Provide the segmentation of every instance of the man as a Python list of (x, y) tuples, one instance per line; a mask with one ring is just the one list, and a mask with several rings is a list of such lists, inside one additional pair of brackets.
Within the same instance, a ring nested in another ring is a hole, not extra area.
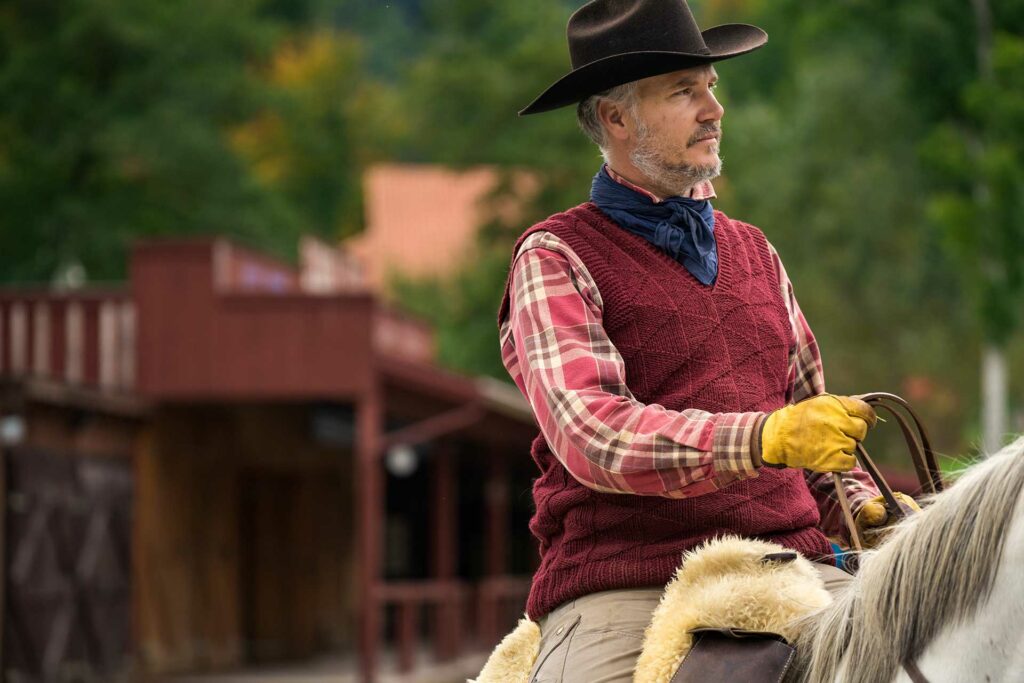
[(566, 29), (573, 69), (520, 113), (533, 114), (576, 103), (580, 125), (600, 148), (606, 162), (594, 180), (590, 201), (529, 228), (518, 241), (498, 321), (504, 364), (535, 412), (541, 431), (531, 451), (541, 473), (534, 486), (535, 514), (529, 527), (539, 541), (542, 559), (532, 585), (526, 612), (541, 628), (541, 645), (531, 681), (629, 681), (646, 625), (683, 552), (724, 533), (763, 538), (797, 550), (816, 562), (828, 587), (849, 577), (834, 566), (827, 534), (842, 535), (830, 472), (840, 472), (860, 524), (881, 525), (887, 516), (873, 485), (855, 465), (853, 450), (876, 419), (870, 407), (858, 399), (825, 394), (819, 351), (777, 254), (758, 229), (712, 210), (724, 111), (713, 92), (718, 79), (713, 63), (761, 48), (768, 36), (753, 25), (725, 25), (700, 32), (684, 0), (593, 0), (574, 13)]

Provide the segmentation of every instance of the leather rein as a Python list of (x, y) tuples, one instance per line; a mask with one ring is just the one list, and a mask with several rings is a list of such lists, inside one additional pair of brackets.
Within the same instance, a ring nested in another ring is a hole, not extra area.
[[(941, 492), (945, 487), (929, 438), (919, 417), (905, 400), (893, 394), (880, 392), (858, 396), (877, 412), (884, 411), (893, 417), (900, 428), (911, 456), (923, 494), (933, 494)], [(863, 446), (858, 444), (856, 454), (858, 464), (872, 479), (878, 487), (889, 515), (899, 520), (914, 514), (914, 510), (895, 497), (892, 490)], [(865, 547), (858, 529), (839, 473), (832, 473), (837, 496), (854, 549), (859, 552)], [(915, 661), (903, 662), (903, 667), (913, 683), (928, 683), (928, 679), (922, 674)]]
[[(920, 418), (905, 400), (895, 394), (876, 392), (857, 397), (869, 404), (876, 412), (885, 411), (893, 417), (900, 428), (913, 462), (923, 494), (934, 494), (944, 490), (945, 486), (929, 439)], [(902, 519), (913, 514), (913, 510), (899, 501), (862, 444), (857, 445), (856, 458), (860, 466), (874, 481), (883, 497), (887, 512), (898, 519)], [(852, 544), (855, 550), (862, 551), (864, 544), (856, 525), (840, 474), (833, 472), (833, 479), (845, 522), (849, 530)]]

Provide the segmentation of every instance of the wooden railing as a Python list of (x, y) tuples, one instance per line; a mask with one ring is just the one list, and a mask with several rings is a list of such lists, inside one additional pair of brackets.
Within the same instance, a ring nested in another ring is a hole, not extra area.
[(414, 670), (417, 651), (421, 649), (420, 635), (424, 619), (428, 619), (435, 660), (445, 661), (455, 658), (469, 646), (484, 650), (492, 648), (504, 633), (513, 626), (522, 612), (529, 586), (529, 578), (506, 576), (487, 578), (475, 586), (459, 581), (422, 581), (379, 583), (373, 595), (380, 610), (393, 608), (395, 612), (394, 644), (397, 654), (398, 669), (402, 674)]
[(484, 580), (478, 585), (477, 608), (477, 632), (480, 646), (489, 647), (498, 641), (512, 625), (514, 625), (523, 614), (531, 581), (529, 577), (509, 576), (496, 576)]
[(0, 289), (0, 377), (30, 377), (53, 380), (73, 385), (123, 392), (133, 390), (136, 374), (135, 311), (127, 289), (110, 289), (73, 290), (68, 292), (43, 289)]

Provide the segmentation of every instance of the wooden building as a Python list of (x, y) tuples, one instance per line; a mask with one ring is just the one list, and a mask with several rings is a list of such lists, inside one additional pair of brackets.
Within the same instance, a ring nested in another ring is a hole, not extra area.
[(2, 664), (6, 680), (115, 680), (141, 673), (224, 670), (258, 662), (302, 659), (329, 652), (358, 654), (364, 681), (376, 678), (381, 652), (390, 649), (404, 671), (426, 645), (442, 661), (469, 650), (490, 648), (520, 614), (537, 553), (527, 533), (533, 465), (526, 455), (536, 428), (519, 392), (499, 382), (456, 375), (433, 365), (433, 333), (423, 324), (389, 309), (372, 293), (286, 265), (221, 239), (142, 243), (131, 252), (130, 282), (122, 287), (68, 291), (24, 288), (0, 289), (0, 452), (3, 456)]

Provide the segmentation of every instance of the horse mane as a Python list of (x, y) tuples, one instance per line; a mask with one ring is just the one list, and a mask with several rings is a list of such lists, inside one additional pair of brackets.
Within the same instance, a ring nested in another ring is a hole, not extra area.
[(797, 656), (786, 681), (834, 681), (840, 673), (844, 683), (875, 683), (892, 680), (902, 663), (916, 660), (943, 628), (968, 620), (988, 597), (1001, 560), (1003, 540), (1010, 525), (1023, 509), (1015, 509), (1024, 486), (1024, 437), (983, 461), (967, 469), (951, 488), (933, 497), (922, 513), (900, 523), (879, 549), (863, 553), (860, 571), (848, 587), (831, 605), (805, 618), (796, 642)]

